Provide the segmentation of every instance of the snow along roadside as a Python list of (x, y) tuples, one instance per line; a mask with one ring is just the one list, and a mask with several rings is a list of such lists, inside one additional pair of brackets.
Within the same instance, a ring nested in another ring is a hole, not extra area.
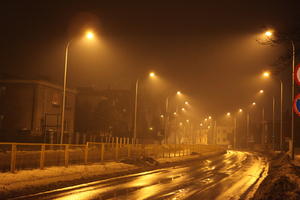
[[(14, 173), (7, 172), (3, 173), (0, 173), (0, 197), (11, 196), (15, 192), (21, 193), (27, 189), (46, 187), (50, 185), (54, 185), (60, 182), (65, 182), (79, 180), (87, 180), (97, 176), (106, 175), (113, 175), (116, 173), (129, 172), (133, 170), (141, 169), (141, 167), (139, 166), (117, 162), (105, 162), (101, 163), (86, 165), (72, 165), (67, 168), (63, 167), (49, 167), (42, 170), (38, 169), (26, 170), (21, 170)], [(167, 158), (162, 158), (156, 159), (161, 165), (175, 163), (184, 162), (190, 160), (205, 158), (219, 154), (223, 152), (208, 152), (203, 154), (197, 155), (193, 155), (181, 157)]]

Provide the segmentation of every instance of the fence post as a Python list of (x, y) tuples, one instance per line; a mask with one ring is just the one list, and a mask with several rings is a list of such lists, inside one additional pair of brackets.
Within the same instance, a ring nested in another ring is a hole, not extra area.
[(102, 143), (101, 144), (101, 162), (103, 162), (104, 158), (104, 154), (105, 146), (104, 145), (106, 144)]
[(16, 172), (15, 171), (16, 165), (16, 144), (12, 144), (11, 155), (11, 163), (10, 168), (12, 173)]
[(119, 149), (118, 139), (120, 139), (118, 137), (114, 138), (116, 139), (115, 148), (115, 160), (118, 161), (118, 155), (119, 151), (118, 153)]
[(68, 148), (69, 150), (69, 146), (67, 143), (65, 146), (64, 159), (65, 163), (65, 167), (68, 167), (69, 157), (69, 153)]
[(45, 144), (44, 144), (42, 145), (41, 145), (40, 160), (40, 169), (44, 169), (45, 157)]
[(84, 153), (84, 164), (87, 164), (88, 162), (88, 147), (89, 143), (87, 142), (85, 146)]
[(131, 156), (131, 145), (129, 144), (127, 144), (128, 150), (128, 158), (132, 157)]

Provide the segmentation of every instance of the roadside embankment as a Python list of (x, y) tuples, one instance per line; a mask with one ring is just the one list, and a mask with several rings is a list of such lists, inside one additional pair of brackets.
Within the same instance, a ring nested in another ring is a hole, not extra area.
[(252, 200), (300, 200), (300, 167), (293, 164), (289, 158), (286, 154), (279, 153), (277, 154), (269, 154), (269, 172), (267, 177), (263, 181), (260, 185), (253, 197)]

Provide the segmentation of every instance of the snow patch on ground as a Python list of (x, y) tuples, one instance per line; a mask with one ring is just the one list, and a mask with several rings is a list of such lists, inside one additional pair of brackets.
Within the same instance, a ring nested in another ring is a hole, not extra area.
[[(3, 173), (0, 173), (0, 197), (9, 195), (16, 191), (20, 192), (30, 188), (40, 187), (52, 185), (61, 182), (66, 182), (75, 180), (90, 179), (94, 177), (105, 175), (112, 175), (115, 173), (125, 172), (131, 170), (137, 169), (141, 169), (143, 166), (136, 165), (132, 164), (128, 164), (120, 162), (106, 162), (102, 163), (85, 165), (72, 165), (68, 167), (49, 167), (42, 170), (38, 169), (28, 170), (21, 170), (14, 173), (7, 172)], [(209, 152), (198, 154), (179, 157), (163, 158), (159, 158), (155, 160), (159, 162), (159, 164), (163, 164), (177, 162), (182, 162), (199, 158), (207, 158), (207, 157), (219, 154), (224, 153), (224, 151), (217, 151), (213, 152)]]
[(273, 155), (270, 161), (270, 168), (268, 176), (264, 180), (261, 184), (254, 196), (252, 200), (263, 200), (267, 199), (278, 200), (300, 200), (300, 167), (295, 165), (289, 158), (286, 154), (277, 154), (277, 155)]
[(108, 174), (112, 174), (116, 172), (120, 172), (135, 169), (138, 167), (136, 166), (122, 163), (112, 162), (106, 162), (101, 164), (83, 165), (73, 165), (67, 168), (63, 167), (52, 167), (46, 168), (42, 170), (38, 169), (28, 170), (22, 170), (15, 173), (5, 172), (7, 173), (0, 173), (0, 196), (1, 196), (10, 192), (27, 188), (34, 187), (38, 187), (49, 184), (64, 181), (70, 181), (74, 180), (91, 178), (98, 175)]

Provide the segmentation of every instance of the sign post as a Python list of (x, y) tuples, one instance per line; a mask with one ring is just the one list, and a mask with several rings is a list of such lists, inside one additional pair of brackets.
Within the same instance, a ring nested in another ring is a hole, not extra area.
[(300, 64), (295, 67), (294, 77), (296, 84), (300, 86)]

